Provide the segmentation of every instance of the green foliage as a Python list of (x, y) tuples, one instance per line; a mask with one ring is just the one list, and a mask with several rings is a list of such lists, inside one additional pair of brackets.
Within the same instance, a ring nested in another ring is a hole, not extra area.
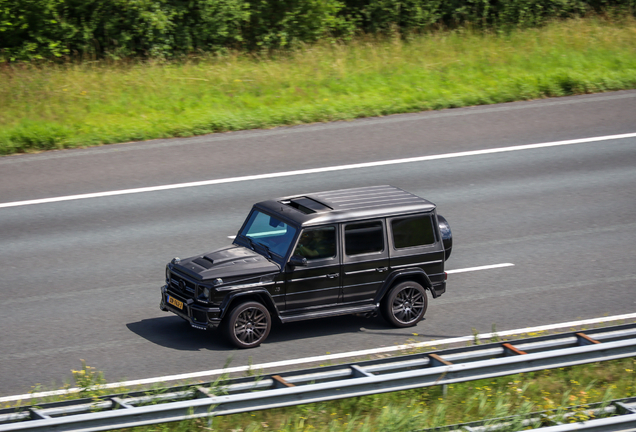
[(321, 40), (349, 40), (355, 33), (382, 34), (398, 32), (402, 34), (468, 25), (479, 28), (506, 29), (542, 25), (553, 19), (580, 17), (592, 12), (617, 11), (622, 14), (636, 11), (636, 0), (275, 0), (0, 0), (0, 61), (67, 59), (119, 58), (136, 56), (163, 58), (198, 52), (216, 52), (228, 49), (266, 50), (292, 47)]
[(392, 31), (398, 30), (403, 33), (443, 27), (452, 28), (463, 25), (469, 25), (479, 28), (509, 29), (515, 27), (527, 27), (545, 24), (548, 20), (581, 17), (589, 13), (600, 13), (610, 9), (634, 12), (636, 5), (636, 1), (632, 0), (465, 0), (344, 0), (346, 13), (356, 17), (357, 27), (365, 32), (372, 33)]
[(244, 28), (244, 36), (247, 48), (254, 49), (291, 47), (296, 46), (300, 43), (312, 43), (327, 35), (350, 36), (354, 31), (353, 24), (340, 14), (344, 6), (339, 0), (248, 0), (250, 15), (249, 25)]
[(551, 23), (544, 27), (500, 33), (463, 30), (443, 31), (408, 38), (359, 36), (346, 44), (323, 42), (306, 48), (248, 55), (235, 51), (209, 56), (201, 55), (180, 61), (106, 61), (56, 64), (18, 63), (0, 65), (0, 154), (67, 148), (158, 138), (179, 137), (234, 130), (261, 128), (484, 104), (636, 88), (636, 20), (628, 17), (620, 21), (594, 18)]
[(241, 25), (247, 22), (249, 15), (248, 5), (243, 0), (0, 0), (0, 60), (29, 60), (60, 57), (100, 58), (106, 56), (118, 58), (132, 56), (162, 57), (199, 50), (210, 50), (223, 46), (234, 46), (242, 41)]
[(81, 362), (83, 367), (79, 370), (72, 370), (73, 377), (77, 386), (80, 390), (79, 393), (80, 397), (97, 397), (99, 394), (99, 387), (106, 383), (103, 373), (90, 366), (87, 366), (86, 362), (82, 359)]

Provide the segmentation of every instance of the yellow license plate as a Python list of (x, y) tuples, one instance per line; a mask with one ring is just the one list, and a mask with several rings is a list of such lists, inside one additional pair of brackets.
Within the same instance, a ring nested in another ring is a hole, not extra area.
[(172, 297), (168, 296), (168, 303), (169, 303), (180, 309), (183, 309), (183, 302), (180, 301)]

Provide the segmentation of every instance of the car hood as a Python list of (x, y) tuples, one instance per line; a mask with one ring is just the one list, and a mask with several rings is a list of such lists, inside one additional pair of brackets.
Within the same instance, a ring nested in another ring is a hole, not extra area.
[(184, 259), (174, 265), (175, 270), (184, 272), (193, 276), (201, 280), (219, 278), (232, 278), (246, 276), (253, 276), (280, 271), (280, 266), (276, 263), (271, 261), (250, 249), (237, 245), (233, 245), (204, 254)]

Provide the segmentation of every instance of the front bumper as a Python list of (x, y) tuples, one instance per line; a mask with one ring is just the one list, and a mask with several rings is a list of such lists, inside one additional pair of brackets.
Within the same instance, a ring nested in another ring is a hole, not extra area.
[[(161, 287), (161, 296), (160, 309), (163, 311), (169, 311), (179, 316), (189, 322), (192, 327), (203, 330), (212, 329), (218, 327), (221, 321), (221, 309), (213, 307), (206, 307), (196, 304), (193, 299), (185, 298), (182, 294), (172, 291), (165, 285)], [(182, 305), (182, 308), (170, 303), (168, 298), (172, 298)]]

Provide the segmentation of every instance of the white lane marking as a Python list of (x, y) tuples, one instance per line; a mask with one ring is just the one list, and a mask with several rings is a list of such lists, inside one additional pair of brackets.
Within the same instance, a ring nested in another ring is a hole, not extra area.
[(515, 265), (512, 263), (502, 263), (500, 264), (487, 265), (483, 266), (475, 267), (461, 269), (449, 270), (446, 271), (447, 274), (454, 274), (468, 272), (485, 270), (501, 268), (513, 266)]
[(11, 202), (0, 204), (0, 208), (13, 207), (66, 201), (114, 196), (186, 188), (267, 179), (329, 172), (400, 164), (445, 159), (500, 153), (569, 145), (611, 140), (623, 139), (636, 137), (636, 133), (622, 134), (543, 143), (461, 152), (381, 161), (299, 170), (227, 178), (185, 183), (111, 191), (40, 199)]
[[(165, 383), (169, 381), (182, 380), (215, 376), (228, 373), (234, 373), (254, 370), (258, 371), (278, 367), (282, 367), (335, 360), (354, 357), (358, 357), (423, 347), (433, 347), (473, 341), (476, 337), (480, 339), (489, 339), (496, 336), (502, 337), (551, 330), (624, 320), (636, 319), (636, 313), (604, 317), (561, 323), (489, 333), (409, 344), (385, 347), (349, 352), (294, 359), (251, 365), (189, 373), (152, 378), (127, 381), (106, 384), (100, 387), (105, 389), (112, 388), (130, 387), (139, 385)], [(77, 388), (69, 388), (69, 389), (10, 396), (0, 397), (0, 403), (76, 393), (81, 390)]]

